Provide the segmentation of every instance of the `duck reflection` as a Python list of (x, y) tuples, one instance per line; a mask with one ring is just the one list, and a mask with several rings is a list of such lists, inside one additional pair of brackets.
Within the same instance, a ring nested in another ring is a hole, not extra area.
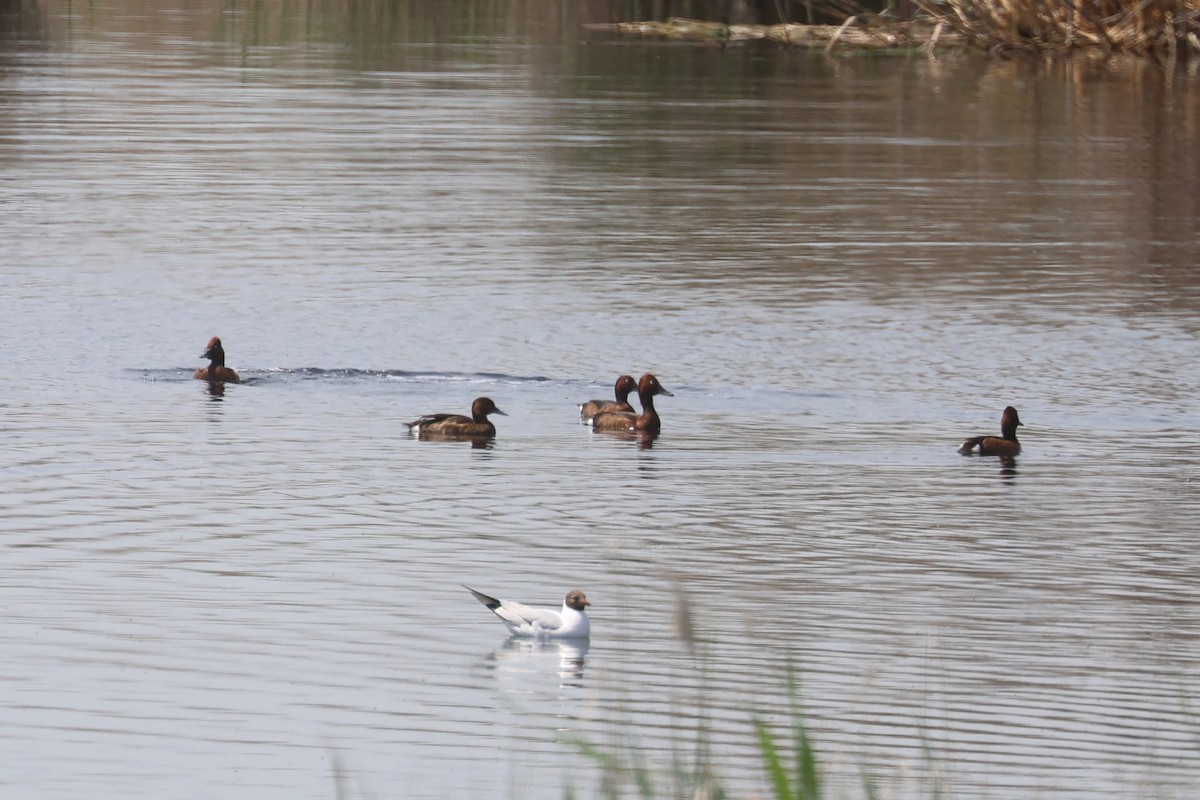
[(414, 434), (410, 437), (423, 442), (464, 443), (469, 442), (472, 450), (491, 450), (495, 448), (496, 440), (494, 436), (466, 436), (455, 434), (423, 433), (419, 435)]
[(636, 444), (639, 450), (649, 450), (653, 449), (655, 440), (661, 435), (657, 432), (649, 432), (628, 430), (626, 431), (613, 431), (605, 432), (606, 437), (633, 444)]
[(474, 436), (455, 433), (423, 432), (419, 434), (411, 434), (411, 437), (423, 442), (461, 443), (470, 442), (472, 449), (489, 449), (493, 447), (495, 442), (495, 435)]
[(218, 381), (207, 381), (206, 391), (210, 398), (214, 402), (222, 402), (225, 394), (225, 383)]
[(1003, 456), (998, 458), (1000, 465), (999, 476), (1006, 481), (1014, 481), (1018, 473), (1016, 459), (1010, 456)]
[(495, 674), (501, 690), (517, 694), (527, 694), (547, 677), (554, 676), (560, 688), (583, 688), (586, 658), (590, 645), (589, 640), (542, 640), (519, 637), (511, 637), (485, 659)]

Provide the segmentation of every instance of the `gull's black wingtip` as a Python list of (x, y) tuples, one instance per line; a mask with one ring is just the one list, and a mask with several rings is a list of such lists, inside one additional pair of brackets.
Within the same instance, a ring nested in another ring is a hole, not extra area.
[(491, 610), (494, 610), (500, 606), (500, 601), (497, 599), (479, 592), (465, 585), (461, 585), (466, 589), (482, 604)]

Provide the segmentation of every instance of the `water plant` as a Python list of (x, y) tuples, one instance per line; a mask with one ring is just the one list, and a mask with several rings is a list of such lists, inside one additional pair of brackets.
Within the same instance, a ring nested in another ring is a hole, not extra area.
[[(697, 717), (691, 753), (682, 753), (675, 747), (670, 768), (665, 773), (656, 771), (647, 761), (635, 730), (631, 727), (611, 749), (605, 749), (580, 738), (575, 740), (576, 747), (599, 769), (599, 796), (607, 800), (621, 800), (628, 794), (646, 800), (662, 797), (696, 800), (722, 800), (730, 796), (718, 777), (711, 758), (704, 715), (702, 711)], [(761, 758), (773, 800), (820, 800), (824, 796), (817, 753), (806, 726), (794, 669), (789, 664), (787, 673), (789, 704), (790, 743), (775, 734), (762, 715), (754, 714), (750, 723)], [(873, 781), (864, 775), (865, 794), (869, 799), (877, 796)], [(569, 790), (564, 796), (572, 800), (575, 794)]]
[(792, 768), (789, 772), (785, 758), (775, 737), (767, 724), (760, 716), (756, 715), (753, 722), (756, 737), (765, 765), (773, 795), (776, 800), (818, 800), (821, 796), (821, 786), (815, 751), (807, 730), (799, 703), (799, 698), (794, 669), (789, 662), (787, 675), (792, 735)]
[[(685, 748), (672, 741), (670, 766), (666, 771), (654, 768), (632, 722), (622, 726), (611, 747), (600, 747), (579, 736), (573, 740), (578, 750), (599, 769), (599, 796), (607, 800), (622, 800), (629, 795), (645, 800), (668, 797), (678, 800), (722, 800), (732, 796), (720, 779), (710, 746), (708, 709), (704, 689), (710, 658), (702, 651), (706, 643), (698, 633), (690, 612), (692, 605), (678, 584), (675, 588), (673, 631), (703, 671), (697, 695), (688, 713), (675, 716), (694, 720), (690, 744)], [(787, 704), (785, 721), (787, 733), (774, 731), (764, 712), (751, 712), (747, 731), (761, 760), (771, 800), (821, 800), (845, 795), (826, 786), (822, 772), (822, 765), (807, 722), (797, 670), (789, 657), (785, 672)], [(924, 791), (931, 800), (940, 800), (945, 795), (937, 759), (923, 730), (921, 748), (927, 774), (932, 778)], [(880, 797), (878, 784), (867, 768), (860, 769), (862, 796), (869, 800)], [(569, 790), (564, 796), (574, 800), (575, 794)]]

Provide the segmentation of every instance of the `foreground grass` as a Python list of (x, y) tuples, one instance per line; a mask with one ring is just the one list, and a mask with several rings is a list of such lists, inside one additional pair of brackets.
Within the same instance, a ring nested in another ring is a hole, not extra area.
[(789, 667), (788, 673), (790, 710), (792, 723), (791, 770), (787, 766), (787, 759), (769, 728), (761, 718), (755, 718), (754, 727), (760, 751), (763, 757), (773, 795), (778, 800), (818, 800), (822, 795), (816, 755), (805, 726), (799, 703), (794, 671)]
[[(575, 742), (581, 753), (594, 763), (600, 774), (600, 796), (606, 800), (621, 800), (630, 795), (646, 800), (669, 796), (678, 800), (724, 800), (730, 796), (718, 776), (711, 753), (706, 720), (707, 710), (701, 692), (690, 755), (684, 755), (674, 746), (671, 767), (664, 775), (650, 766), (631, 726), (623, 734), (620, 745), (605, 750), (579, 737)], [(786, 671), (789, 739), (776, 734), (760, 713), (751, 715), (749, 732), (761, 758), (767, 785), (773, 800), (827, 800), (833, 795), (824, 783), (820, 760), (806, 725), (795, 668), (789, 660)], [(673, 621), (676, 636), (694, 657), (703, 645), (691, 616), (691, 605), (680, 585), (674, 588), (676, 616)], [(926, 740), (922, 736), (922, 750), (932, 779), (929, 789), (930, 800), (941, 800), (943, 792), (935, 760)], [(862, 794), (869, 800), (880, 798), (877, 786), (867, 770), (862, 769)], [(566, 791), (565, 798), (574, 800), (574, 792)], [(709, 664), (708, 658), (700, 657), (699, 664)]]
[[(668, 770), (655, 770), (647, 761), (633, 731), (627, 732), (620, 744), (606, 749), (581, 739), (574, 742), (581, 751), (599, 770), (599, 789), (597, 795), (605, 800), (673, 798), (677, 800), (723, 800), (732, 796), (721, 782), (712, 759), (703, 716), (699, 716), (695, 729), (691, 755), (685, 757), (677, 753)], [(761, 715), (752, 715), (748, 731), (762, 760), (765, 782), (772, 800), (828, 800), (836, 795), (826, 784), (819, 755), (806, 725), (794, 670), (789, 666), (787, 675), (789, 708), (787, 736), (774, 731)], [(925, 759), (933, 779), (926, 789), (930, 800), (940, 800), (944, 795), (934, 756), (926, 745), (922, 747)], [(862, 772), (861, 794), (868, 800), (877, 800), (881, 795), (878, 785), (865, 768)], [(566, 791), (566, 800), (575, 800), (575, 792)]]

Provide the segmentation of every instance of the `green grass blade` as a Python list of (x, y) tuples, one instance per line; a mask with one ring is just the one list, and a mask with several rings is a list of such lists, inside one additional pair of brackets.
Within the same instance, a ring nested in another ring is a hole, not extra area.
[(794, 769), (797, 786), (796, 798), (800, 800), (820, 800), (820, 782), (815, 751), (805, 728), (803, 711), (800, 704), (800, 694), (794, 666), (789, 657), (787, 668), (787, 685), (789, 693), (789, 704), (793, 727), (793, 752), (795, 759)]
[(764, 759), (774, 796), (778, 800), (793, 800), (795, 796), (792, 792), (789, 779), (781, 760), (773, 737), (765, 723), (756, 718), (754, 724), (760, 750)]
[(865, 767), (861, 769), (861, 775), (864, 793), (868, 800), (880, 800), (880, 796), (877, 783), (869, 770)]
[(819, 776), (817, 770), (815, 751), (804, 727), (802, 718), (797, 717), (796, 722), (798, 782), (800, 791), (799, 796), (802, 800), (819, 800), (820, 796)]

